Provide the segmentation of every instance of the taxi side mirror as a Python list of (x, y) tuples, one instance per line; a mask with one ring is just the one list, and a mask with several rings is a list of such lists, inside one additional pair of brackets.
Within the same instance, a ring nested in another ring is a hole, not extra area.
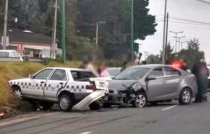
[(28, 77), (31, 79), (33, 79), (33, 77), (30, 73)]

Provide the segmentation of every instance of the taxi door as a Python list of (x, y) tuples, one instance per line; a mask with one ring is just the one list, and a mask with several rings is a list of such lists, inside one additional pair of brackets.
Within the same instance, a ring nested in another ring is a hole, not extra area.
[(44, 92), (45, 98), (50, 99), (56, 99), (56, 97), (58, 90), (59, 90), (65, 86), (68, 80), (68, 78), (66, 70), (62, 69), (56, 69), (50, 78), (48, 79), (46, 83)]

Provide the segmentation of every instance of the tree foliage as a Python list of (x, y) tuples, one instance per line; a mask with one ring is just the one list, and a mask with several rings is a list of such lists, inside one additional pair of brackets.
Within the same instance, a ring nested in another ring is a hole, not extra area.
[[(66, 0), (66, 26), (67, 54), (71, 57), (76, 58), (76, 54), (83, 52), (82, 47), (77, 47), (84, 45), (79, 43), (85, 43), (86, 45), (87, 52), (93, 49), (97, 50), (101, 50), (100, 54), (102, 54), (107, 58), (119, 58), (124, 57), (131, 53), (130, 48), (130, 37), (131, 33), (130, 29), (131, 23), (131, 9), (130, 0)], [(9, 23), (9, 27), (16, 27), (29, 30), (51, 36), (52, 32), (54, 12), (54, 0), (9, 0), (9, 18), (18, 18), (18, 24)], [(134, 34), (135, 38), (145, 39), (146, 36), (154, 34), (156, 25), (155, 20), (155, 16), (150, 15), (148, 6), (149, 4), (149, 0), (134, 0)], [(99, 46), (95, 47), (96, 25), (97, 21), (99, 24)], [(57, 37), (59, 41), (61, 35), (60, 30), (61, 26), (60, 17), (60, 13), (58, 12)], [(0, 1), (0, 11), (3, 12), (4, 8), (4, 1)], [(137, 44), (134, 48), (134, 50), (138, 50)], [(1, 17), (0, 21), (0, 25), (2, 25), (1, 19), (4, 17)]]
[(181, 50), (178, 54), (178, 58), (180, 59), (184, 59), (188, 61), (190, 64), (190, 66), (196, 62), (202, 59), (205, 59), (204, 56), (205, 58), (205, 55), (203, 51), (200, 51), (200, 44), (198, 40), (196, 39), (192, 39), (194, 40), (190, 40), (188, 43), (188, 48), (186, 49)]

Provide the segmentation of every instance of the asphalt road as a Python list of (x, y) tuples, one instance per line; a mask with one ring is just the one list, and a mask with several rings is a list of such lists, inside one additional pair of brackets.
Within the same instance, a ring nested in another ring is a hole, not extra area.
[[(21, 122), (14, 124), (12, 123), (5, 126), (0, 126), (0, 134), (210, 134), (210, 102), (206, 102), (201, 104), (193, 104), (186, 106), (181, 106), (176, 102), (172, 102), (174, 103), (162, 104), (155, 106), (149, 106), (143, 109), (130, 108), (116, 109), (118, 108), (110, 109), (103, 109), (98, 112), (71, 112), (67, 113), (59, 112), (50, 112), (50, 114)], [(210, 99), (210, 93), (208, 95), (209, 99)]]

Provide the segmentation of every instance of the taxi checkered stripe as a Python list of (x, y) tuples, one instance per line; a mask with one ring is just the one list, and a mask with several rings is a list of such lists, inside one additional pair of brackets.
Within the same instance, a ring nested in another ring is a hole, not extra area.
[(74, 85), (70, 86), (68, 84), (65, 88), (73, 91), (74, 92), (83, 92), (81, 91), (85, 90), (85, 86), (83, 85)]
[[(85, 86), (83, 85), (71, 85), (73, 86), (68, 85), (64, 88), (74, 91), (72, 92), (81, 92), (85, 90)], [(9, 83), (10, 86), (15, 85), (21, 86), (20, 87), (25, 89), (29, 88), (30, 85), (31, 87), (31, 83), (25, 82), (13, 82)], [(38, 83), (34, 86), (37, 87), (37, 90), (43, 90), (44, 86), (46, 90), (50, 90), (51, 88), (51, 84), (46, 85), (48, 84), (38, 84)], [(63, 86), (59, 84), (55, 87), (57, 88), (61, 88)]]

